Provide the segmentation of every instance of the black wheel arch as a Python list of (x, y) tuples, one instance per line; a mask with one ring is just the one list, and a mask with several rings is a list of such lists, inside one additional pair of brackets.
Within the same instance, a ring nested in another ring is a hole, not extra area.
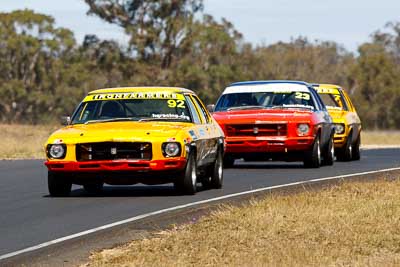
[(316, 140), (316, 138), (320, 138), (320, 142), (322, 142), (321, 138), (322, 136), (322, 127), (319, 127), (317, 130), (317, 132), (315, 136), (314, 140)]
[(361, 134), (361, 125), (357, 124), (353, 124), (349, 125), (350, 130), (349, 135), (352, 134), (352, 137), (351, 144), (354, 144), (360, 136)]
[(197, 144), (194, 142), (190, 142), (192, 143), (186, 144), (185, 148), (187, 152), (186, 155), (187, 160), (188, 158), (191, 153), (195, 153), (196, 156), (197, 150)]
[(348, 138), (351, 137), (350, 144), (350, 145), (353, 144), (353, 143), (356, 139), (357, 138), (353, 135), (354, 131), (354, 125), (349, 125), (349, 134), (347, 136), (346, 142), (348, 142)]
[(225, 151), (224, 140), (224, 138), (220, 137), (222, 138), (218, 138), (218, 150), (220, 150), (224, 156)]

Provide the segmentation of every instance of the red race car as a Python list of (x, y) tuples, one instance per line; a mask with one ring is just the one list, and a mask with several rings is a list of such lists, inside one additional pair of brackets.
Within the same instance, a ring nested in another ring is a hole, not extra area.
[(247, 161), (264, 160), (299, 161), (303, 161), (306, 167), (317, 168), (322, 165), (332, 165), (334, 160), (334, 148), (333, 144), (334, 128), (331, 117), (316, 91), (312, 86), (305, 82), (291, 81), (255, 81), (253, 82), (241, 82), (232, 84), (224, 90), (216, 105), (209, 108), (213, 110), (213, 115), (223, 130), (226, 136), (226, 150), (224, 158), (225, 167), (233, 166), (234, 160), (242, 158)]

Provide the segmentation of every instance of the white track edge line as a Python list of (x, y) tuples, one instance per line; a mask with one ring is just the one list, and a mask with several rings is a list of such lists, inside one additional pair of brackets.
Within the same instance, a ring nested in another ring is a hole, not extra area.
[(244, 195), (251, 194), (272, 189), (283, 188), (292, 186), (318, 182), (337, 179), (341, 179), (349, 177), (366, 175), (370, 174), (400, 170), (400, 167), (357, 173), (341, 175), (302, 181), (285, 184), (266, 187), (245, 191), (208, 199), (203, 200), (185, 204), (172, 207), (136, 216), (123, 220), (101, 226), (56, 239), (33, 246), (27, 248), (2, 255), (0, 255), (0, 260), (2, 260), (28, 252), (30, 252), (59, 243), (79, 237), (80, 237), (103, 230), (149, 217), (153, 216), (194, 206), (208, 203), (239, 196)]

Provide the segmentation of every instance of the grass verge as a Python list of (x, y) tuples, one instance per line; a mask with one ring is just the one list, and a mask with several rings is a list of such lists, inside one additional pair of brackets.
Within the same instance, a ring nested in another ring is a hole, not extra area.
[(235, 207), (225, 206), (218, 211), (194, 224), (185, 225), (157, 233), (151, 238), (136, 241), (116, 248), (94, 253), (86, 266), (239, 266), (400, 266), (400, 181), (381, 180), (372, 182), (358, 183), (346, 182), (339, 186), (316, 192), (303, 192), (287, 196), (271, 195), (260, 201), (253, 201), (245, 207)]
[(400, 131), (385, 131), (381, 130), (383, 131), (363, 131), (362, 134), (361, 138), (362, 145), (400, 145)]
[(53, 132), (57, 127), (55, 126), (43, 126), (21, 125), (10, 125), (0, 124), (1, 140), (2, 138), (0, 149), (0, 158), (5, 159), (11, 159), (22, 158), (26, 159), (37, 158), (45, 158), (43, 146), (52, 131)]

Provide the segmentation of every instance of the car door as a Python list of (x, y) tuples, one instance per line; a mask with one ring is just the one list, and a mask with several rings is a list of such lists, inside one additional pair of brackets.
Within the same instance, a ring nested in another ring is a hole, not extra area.
[(321, 129), (321, 142), (322, 146), (323, 146), (327, 145), (330, 139), (333, 132), (333, 128), (332, 119), (325, 105), (320, 97), (314, 88), (310, 88), (310, 90), (313, 96), (315, 103), (316, 109), (315, 113), (316, 112), (320, 121)]
[(203, 143), (204, 147), (204, 160), (205, 164), (210, 164), (214, 162), (216, 158), (217, 154), (219, 138), (220, 133), (216, 125), (214, 124), (210, 114), (207, 111), (200, 99), (194, 95), (190, 95), (198, 109), (198, 111), (202, 120), (203, 129), (206, 131), (206, 136)]
[(359, 136), (361, 129), (361, 123), (360, 119), (350, 98), (346, 92), (342, 89), (340, 89), (339, 92), (344, 99), (348, 108), (348, 114), (346, 115), (346, 119), (350, 127), (352, 128), (353, 132), (353, 138), (352, 142), (356, 142), (355, 141)]
[(203, 121), (198, 107), (196, 107), (196, 104), (189, 94), (185, 95), (186, 100), (195, 124), (195, 127), (191, 130), (190, 131), (190, 135), (191, 135), (196, 146), (196, 152), (197, 150), (196, 157), (197, 165), (202, 166), (206, 164), (206, 159), (205, 161), (207, 151), (206, 147), (207, 143), (207, 133), (206, 126)]

